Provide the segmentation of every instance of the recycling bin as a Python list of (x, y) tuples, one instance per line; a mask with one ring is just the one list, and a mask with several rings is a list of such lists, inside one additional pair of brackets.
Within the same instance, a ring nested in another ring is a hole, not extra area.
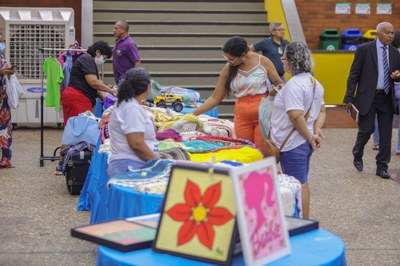
[(320, 49), (323, 50), (330, 50), (328, 51), (338, 50), (340, 45), (340, 33), (335, 29), (326, 29), (322, 31), (320, 35)]
[(352, 50), (352, 51), (356, 50), (359, 45), (361, 44), (362, 40), (362, 33), (359, 29), (353, 28), (349, 29), (346, 29), (342, 34), (342, 49), (345, 50)]
[(363, 43), (364, 43), (375, 40), (377, 32), (375, 31), (377, 30), (372, 29), (367, 31), (363, 34), (362, 39)]

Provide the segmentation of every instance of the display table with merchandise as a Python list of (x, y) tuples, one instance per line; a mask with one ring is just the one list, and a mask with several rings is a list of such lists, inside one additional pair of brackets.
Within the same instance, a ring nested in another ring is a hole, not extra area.
[[(91, 211), (91, 218), (90, 223), (95, 223), (124, 218), (154, 213), (159, 211), (162, 201), (163, 196), (159, 195), (146, 194), (137, 192), (130, 188), (126, 188), (112, 185), (107, 189), (107, 183), (110, 178), (107, 173), (108, 163), (108, 154), (99, 154), (100, 139), (93, 154), (91, 164), (78, 203), (78, 211)], [(214, 108), (205, 114), (214, 117), (218, 116), (217, 108)], [(189, 113), (196, 108), (184, 107), (181, 113)]]
[[(267, 265), (273, 266), (304, 265), (346, 266), (345, 247), (344, 243), (337, 235), (322, 229), (312, 231), (298, 235), (290, 238), (291, 254)], [(162, 254), (154, 252), (150, 249), (145, 249), (129, 252), (121, 252), (101, 246), (99, 246), (97, 256), (97, 265), (117, 265), (121, 266), (136, 265), (194, 265), (210, 265), (206, 263), (174, 256), (166, 254)], [(233, 258), (232, 265), (245, 265), (242, 254), (238, 254)]]
[[(92, 224), (114, 220), (160, 212), (164, 196), (163, 194), (149, 194), (137, 191), (131, 187), (125, 187), (118, 185), (112, 184), (107, 187), (107, 184), (110, 180), (107, 171), (107, 164), (108, 154), (98, 154), (99, 145), (97, 145), (78, 203), (78, 211), (91, 211), (90, 223)], [(299, 182), (288, 176), (284, 175), (279, 175), (279, 189), (283, 202), (285, 214), (291, 216), (300, 216), (301, 209), (301, 187)]]

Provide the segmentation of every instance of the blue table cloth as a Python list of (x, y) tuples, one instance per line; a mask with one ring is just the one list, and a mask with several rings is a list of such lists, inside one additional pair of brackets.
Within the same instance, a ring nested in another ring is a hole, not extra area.
[(162, 204), (164, 197), (163, 195), (158, 195), (146, 194), (134, 191), (132, 188), (129, 188), (111, 185), (106, 194), (102, 195), (98, 202), (98, 205), (92, 210), (90, 222), (91, 224), (109, 221), (117, 219), (121, 219), (143, 215), (157, 213), (161, 211)]
[(99, 145), (97, 145), (92, 160), (78, 203), (78, 211), (90, 210), (91, 212), (90, 224), (104, 222), (117, 219), (121, 219), (160, 212), (160, 210), (164, 196), (160, 195), (146, 194), (134, 191), (132, 188), (121, 187), (112, 185), (107, 189), (107, 183), (109, 179), (107, 172), (107, 164), (108, 154), (101, 154), (97, 153)]
[[(213, 117), (218, 118), (218, 111), (217, 107), (214, 108), (204, 113), (206, 115)], [(196, 109), (198, 108), (196, 107), (192, 107), (184, 106), (184, 107), (180, 113), (182, 114), (186, 114), (191, 112), (195, 110)], [(171, 109), (173, 110), (172, 106)]]
[(90, 211), (94, 207), (98, 206), (98, 199), (102, 193), (106, 193), (106, 185), (109, 179), (107, 172), (107, 160), (108, 156), (105, 154), (99, 154), (98, 152), (100, 144), (100, 138), (93, 153), (92, 159), (85, 181), (85, 183), (82, 189), (78, 203), (78, 211), (83, 211), (85, 210)]
[[(289, 255), (269, 264), (269, 266), (292, 266), (299, 265), (310, 266), (315, 265), (346, 266), (345, 250), (345, 246), (342, 240), (337, 236), (323, 229), (319, 229), (289, 238), (292, 250)], [(129, 252), (121, 252), (101, 246), (99, 245), (97, 257), (97, 265), (101, 266), (120, 265), (118, 266), (141, 265), (166, 265), (170, 266), (175, 265), (179, 266), (183, 265), (198, 266), (211, 264), (182, 258), (165, 254), (155, 253), (150, 249), (146, 249)], [(234, 257), (232, 265), (245, 265), (243, 257), (241, 254)]]

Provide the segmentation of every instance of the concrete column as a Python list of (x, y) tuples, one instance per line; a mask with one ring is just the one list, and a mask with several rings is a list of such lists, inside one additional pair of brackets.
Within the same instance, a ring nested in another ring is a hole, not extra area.
[(81, 33), (81, 46), (86, 49), (93, 43), (93, 0), (82, 0), (82, 4)]

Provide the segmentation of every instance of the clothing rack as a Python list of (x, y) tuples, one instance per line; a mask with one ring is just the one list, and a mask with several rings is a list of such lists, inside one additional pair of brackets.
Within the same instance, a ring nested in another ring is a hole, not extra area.
[[(44, 121), (43, 117), (44, 107), (44, 97), (43, 93), (44, 87), (44, 75), (43, 71), (44, 57), (44, 53), (47, 51), (50, 57), (50, 52), (65, 52), (63, 51), (69, 52), (67, 51), (74, 52), (85, 52), (87, 51), (83, 49), (69, 48), (64, 49), (54, 48), (39, 48), (40, 56), (40, 63), (41, 61), (40, 67), (41, 87), (40, 108), (40, 126), (41, 130), (40, 141), (40, 167), (44, 167), (44, 160), (49, 160), (54, 161), (59, 158), (56, 155), (57, 150), (61, 147), (57, 147), (54, 151), (53, 156), (44, 156), (43, 146), (44, 142)], [(74, 47), (78, 47), (76, 42), (75, 41), (74, 46)]]

